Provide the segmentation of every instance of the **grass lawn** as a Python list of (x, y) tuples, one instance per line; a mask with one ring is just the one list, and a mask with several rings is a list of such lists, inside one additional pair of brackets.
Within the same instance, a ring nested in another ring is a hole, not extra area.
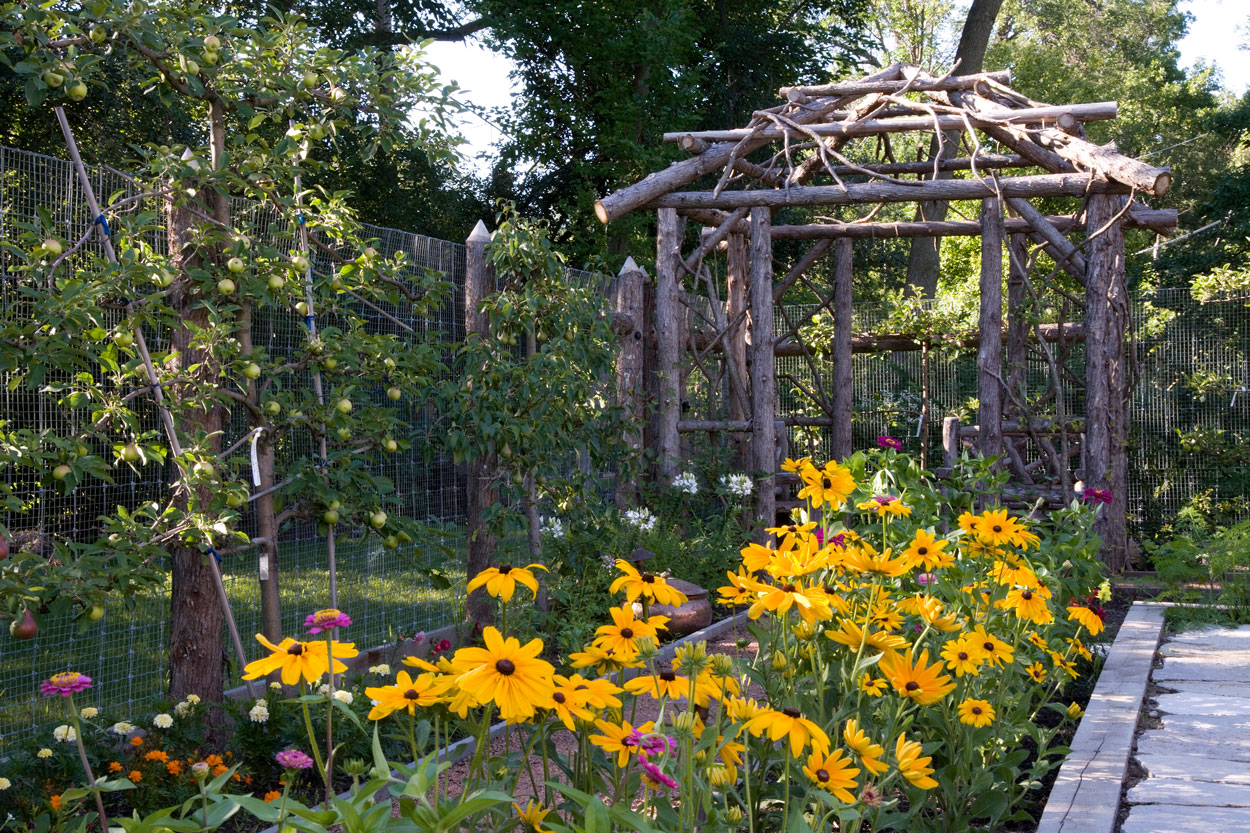
[[(100, 706), (104, 718), (142, 723), (155, 700), (164, 694), (168, 676), (168, 587), (161, 591), (109, 602), (104, 619), (80, 630), (78, 622), (43, 620), (38, 637), (28, 642), (0, 638), (0, 758), (30, 741), (38, 724), (65, 717), (61, 700), (38, 695), (38, 683), (59, 671), (75, 670), (94, 678), (93, 690), (77, 698), (79, 704)], [(362, 649), (454, 622), (463, 594), (463, 533), (455, 530), (442, 542), (453, 550), (450, 554), (432, 540), (393, 550), (383, 550), (376, 535), (357, 541), (339, 541), (337, 551), (339, 606), (354, 619), (349, 638)], [(281, 550), (280, 590), (285, 633), (296, 634), (308, 613), (328, 605), (328, 580), (323, 539), (285, 543)], [(258, 631), (260, 620), (259, 588), (255, 578), (255, 553), (244, 553), (225, 559), (226, 586), (250, 660), (262, 654), (252, 635)], [(459, 585), (447, 590), (436, 590), (419, 568), (437, 566)], [(223, 631), (223, 662), (228, 662), (227, 687), (239, 683), (238, 668)], [(49, 746), (52, 738), (38, 737), (32, 741)]]

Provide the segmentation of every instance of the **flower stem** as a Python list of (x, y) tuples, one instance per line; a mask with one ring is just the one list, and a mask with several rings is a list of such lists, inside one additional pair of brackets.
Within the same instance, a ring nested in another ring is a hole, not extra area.
[(100, 818), (102, 830), (107, 831), (109, 827), (108, 817), (104, 809), (101, 791), (98, 787), (88, 759), (83, 741), (82, 729), (79, 717), (72, 695), (69, 695), (68, 702), (71, 720), (74, 728), (76, 745), (84, 772), (93, 795)]

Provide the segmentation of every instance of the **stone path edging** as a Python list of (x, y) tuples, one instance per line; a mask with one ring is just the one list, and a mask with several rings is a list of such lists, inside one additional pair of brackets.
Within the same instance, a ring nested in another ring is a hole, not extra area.
[(1164, 606), (1135, 601), (1126, 616), (1104, 664), (1088, 706), (1070, 745), (1071, 753), (1060, 769), (1038, 825), (1037, 833), (1113, 833), (1116, 826), (1121, 793), (1154, 660), (1164, 628)]

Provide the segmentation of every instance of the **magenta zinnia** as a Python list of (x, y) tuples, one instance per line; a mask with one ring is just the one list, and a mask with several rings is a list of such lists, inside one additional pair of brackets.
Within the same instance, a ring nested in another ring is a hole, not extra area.
[(40, 689), (42, 694), (50, 696), (58, 695), (67, 697), (75, 693), (80, 692), (91, 687), (92, 683), (91, 678), (76, 672), (61, 672), (54, 675), (42, 683)]
[(307, 616), (304, 625), (309, 628), (309, 633), (315, 635), (327, 630), (348, 627), (353, 623), (349, 616), (336, 609), (331, 608), (320, 610)]
[(312, 759), (308, 755), (297, 749), (288, 749), (275, 754), (275, 759), (279, 765), (289, 769), (307, 769), (312, 767), (314, 763)]

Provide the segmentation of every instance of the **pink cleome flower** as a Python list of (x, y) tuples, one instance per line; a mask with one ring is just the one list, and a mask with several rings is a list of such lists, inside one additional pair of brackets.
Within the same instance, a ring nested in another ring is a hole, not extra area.
[(54, 675), (42, 683), (40, 689), (42, 694), (50, 696), (57, 695), (68, 697), (75, 693), (88, 689), (92, 684), (91, 678), (76, 672), (63, 672)]
[(307, 616), (304, 625), (309, 628), (309, 633), (315, 635), (327, 630), (348, 627), (353, 623), (349, 616), (336, 609), (331, 609), (320, 610)]
[(275, 759), (279, 765), (289, 769), (299, 769), (299, 770), (311, 768), (314, 764), (313, 760), (308, 755), (297, 749), (287, 749), (276, 754)]

